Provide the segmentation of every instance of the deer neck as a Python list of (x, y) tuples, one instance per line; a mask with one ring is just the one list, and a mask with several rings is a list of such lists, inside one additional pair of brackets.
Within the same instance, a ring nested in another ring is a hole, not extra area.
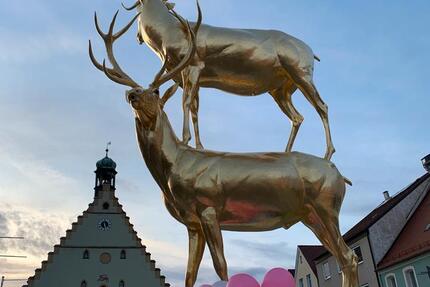
[(143, 6), (137, 10), (142, 13), (139, 17), (139, 28), (138, 26), (139, 33), (145, 43), (161, 57), (163, 57), (164, 48), (168, 45), (169, 39), (176, 34), (174, 31), (179, 30), (178, 23), (175, 17), (171, 14), (169, 12), (165, 4), (160, 0), (147, 0)]
[(154, 131), (145, 130), (140, 122), (136, 117), (136, 129), (140, 150), (148, 168), (160, 187), (165, 193), (169, 191), (168, 184), (168, 179), (175, 162), (180, 149), (180, 141), (176, 136), (164, 111), (161, 111), (160, 115), (158, 116)]

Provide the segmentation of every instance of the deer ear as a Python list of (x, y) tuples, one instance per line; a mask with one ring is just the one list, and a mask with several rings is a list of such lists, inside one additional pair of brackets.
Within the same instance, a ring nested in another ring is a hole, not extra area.
[(161, 99), (161, 103), (160, 103), (162, 108), (163, 108), (166, 102), (174, 95), (177, 90), (179, 86), (179, 83), (176, 83), (168, 89), (166, 91)]
[(166, 6), (168, 9), (169, 10), (173, 10), (175, 6), (175, 3), (172, 3), (166, 2)]

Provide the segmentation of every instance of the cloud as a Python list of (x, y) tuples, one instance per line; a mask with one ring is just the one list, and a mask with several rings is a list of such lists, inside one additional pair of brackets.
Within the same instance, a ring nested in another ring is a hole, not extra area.
[(229, 241), (236, 246), (236, 248), (244, 251), (237, 254), (245, 254), (249, 258), (248, 265), (251, 262), (255, 262), (258, 266), (275, 264), (279, 263), (279, 260), (282, 259), (286, 262), (294, 261), (296, 249), (295, 247), (290, 247), (288, 243), (284, 242), (258, 242), (239, 239), (233, 239)]
[(6, 247), (9, 251), (21, 253), (25, 255), (40, 257), (50, 251), (64, 233), (67, 228), (70, 224), (68, 217), (66, 215), (57, 213), (52, 213), (48, 211), (40, 211), (27, 208), (14, 206), (6, 204), (0, 204), (0, 219), (6, 227), (7, 232), (5, 236), (17, 236), (24, 237), (24, 240), (9, 240)]
[(40, 267), (41, 261), (46, 260), (48, 252), (52, 251), (55, 244), (59, 242), (59, 238), (64, 235), (65, 231), (70, 225), (70, 221), (66, 215), (57, 212), (41, 211), (14, 205), (0, 203), (0, 224), (1, 236), (23, 236), (24, 240), (3, 239), (0, 243), (0, 252), (7, 255), (15, 255), (26, 256), (26, 259), (16, 258), (2, 258), (0, 261), (0, 269), (6, 278), (26, 278), (32, 275), (35, 269)]
[[(0, 236), (6, 236), (8, 233), (9, 235), (9, 229), (7, 223), (7, 219), (0, 211)], [(0, 251), (7, 250), (7, 248), (6, 244), (4, 240), (0, 240)]]
[(0, 63), (8, 64), (11, 63), (19, 63), (17, 64), (40, 62), (55, 56), (58, 54), (67, 54), (84, 53), (86, 48), (86, 40), (79, 35), (66, 31), (48, 31), (41, 34), (13, 31), (0, 27), (0, 36), (2, 40), (2, 44), (0, 47)]
[(0, 193), (4, 202), (11, 204), (24, 204), (30, 206), (37, 206), (40, 208), (48, 208), (52, 211), (59, 209), (60, 212), (65, 210), (74, 204), (66, 201), (64, 196), (73, 198), (77, 195), (75, 191), (81, 189), (79, 183), (72, 177), (67, 176), (50, 165), (44, 159), (38, 158), (26, 151), (25, 146), (29, 142), (20, 142), (14, 145), (7, 137), (0, 140), (0, 169), (2, 172), (0, 175)]

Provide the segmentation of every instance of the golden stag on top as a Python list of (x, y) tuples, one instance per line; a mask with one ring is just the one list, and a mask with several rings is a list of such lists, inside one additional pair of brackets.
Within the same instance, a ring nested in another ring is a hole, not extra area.
[[(200, 27), (197, 39), (197, 51), (190, 63), (181, 73), (175, 76), (173, 80), (184, 89), (183, 98), (183, 142), (187, 144), (191, 138), (189, 127), (189, 116), (191, 112), (194, 128), (196, 147), (202, 148), (198, 127), (199, 87), (211, 87), (237, 95), (248, 96), (253, 96), (268, 92), (291, 121), (292, 126), (286, 150), (291, 151), (300, 126), (304, 118), (294, 107), (291, 98), (293, 93), (299, 89), (316, 110), (321, 118), (324, 126), (326, 138), (326, 149), (325, 158), (329, 160), (335, 151), (331, 137), (328, 116), (328, 108), (321, 98), (313, 82), (314, 59), (317, 59), (310, 47), (300, 40), (283, 32), (274, 30), (234, 29), (204, 25)], [(139, 0), (131, 7), (126, 9), (131, 10), (135, 8), (140, 14), (138, 18), (138, 38), (141, 42), (145, 42), (166, 64), (167, 70), (173, 69), (184, 55), (187, 49), (186, 30), (179, 25), (172, 4), (162, 0)], [(169, 98), (165, 97), (163, 103)]]
[[(195, 35), (190, 26), (180, 18), (180, 24), (187, 34), (188, 46), (184, 56), (175, 67), (165, 74), (166, 64), (162, 68), (148, 88), (144, 88), (131, 79), (119, 66), (113, 54), (113, 42), (126, 32), (136, 17), (124, 28), (113, 35), (115, 16), (110, 26), (109, 32), (105, 34), (96, 26), (105, 43), (107, 54), (113, 68), (108, 68), (96, 61), (90, 46), (90, 57), (95, 66), (115, 82), (131, 87), (125, 94), (134, 112), (137, 137), (141, 152), (147, 166), (162, 191), (166, 208), (172, 216), (187, 227), (189, 238), (189, 253), (185, 286), (190, 287), (194, 286), (206, 244), (208, 245), (216, 272), (222, 280), (228, 280), (227, 264), (224, 255), (223, 242), (221, 230), (238, 231), (266, 231), (282, 228), (288, 228), (298, 222), (302, 222), (314, 232), (321, 242), (336, 258), (343, 272), (343, 287), (358, 287), (357, 258), (344, 241), (339, 230), (338, 216), (345, 193), (345, 179), (330, 161), (298, 152), (238, 153), (216, 152), (191, 148), (177, 138), (163, 109), (163, 101), (159, 96), (158, 88), (165, 82), (178, 76), (193, 60), (196, 49)], [(169, 97), (175, 89), (174, 87), (167, 90), (163, 97)]]

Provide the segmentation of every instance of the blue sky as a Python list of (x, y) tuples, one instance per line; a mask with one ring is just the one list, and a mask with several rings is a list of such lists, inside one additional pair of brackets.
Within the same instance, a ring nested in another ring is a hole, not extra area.
[[(112, 140), (111, 155), (118, 164), (118, 195), (133, 223), (169, 281), (180, 287), (185, 268), (187, 244), (186, 230), (169, 216), (162, 203), (160, 193), (141, 159), (135, 139), (133, 115), (123, 96), (125, 88), (113, 83), (92, 67), (87, 55), (87, 41), (92, 38), (99, 58), (104, 57), (104, 50), (94, 28), (92, 19), (95, 9), (105, 27), (120, 4), (119, 0), (44, 1), (0, 1), (0, 197), (0, 235), (24, 235), (27, 239), (21, 243), (0, 241), (0, 253), (28, 254), (28, 260), (0, 260), (0, 273), (15, 277), (26, 277), (32, 274), (66, 230), (92, 199), (94, 163), (103, 156), (105, 143)], [(314, 79), (322, 97), (329, 106), (330, 119), (336, 152), (333, 160), (344, 175), (353, 180), (354, 186), (348, 190), (341, 214), (341, 228), (345, 232), (382, 201), (384, 189), (396, 193), (425, 172), (418, 160), (430, 152), (427, 120), (430, 103), (428, 92), (430, 38), (428, 33), (430, 8), (428, 1), (255, 1), (201, 0), (205, 23), (228, 27), (274, 29), (282, 30), (305, 41), (322, 60), (316, 64)], [(209, 89), (202, 89), (200, 101), (200, 127), (203, 142), (206, 148), (229, 151), (282, 151), (287, 143), (290, 125), (270, 96), (240, 97)], [(248, 271), (259, 276), (272, 266), (293, 267), (296, 244), (317, 244), (316, 238), (300, 224), (287, 231), (281, 230), (268, 233), (224, 233), (227, 256), (231, 272)], [(143, 84), (148, 84), (161, 65), (158, 59), (146, 46), (136, 44), (134, 31), (130, 31), (117, 45), (116, 54), (126, 71)], [(297, 150), (322, 156), (325, 149), (324, 134), (320, 118), (299, 91), (292, 97), (296, 107), (305, 117), (295, 145)], [(167, 103), (166, 110), (177, 133), (181, 134), (182, 112), (179, 93)], [(195, 1), (179, 0), (176, 8), (185, 18), (196, 19)], [(198, 282), (212, 283), (217, 279), (206, 255)], [(122, 11), (118, 22), (124, 24), (133, 15)]]

